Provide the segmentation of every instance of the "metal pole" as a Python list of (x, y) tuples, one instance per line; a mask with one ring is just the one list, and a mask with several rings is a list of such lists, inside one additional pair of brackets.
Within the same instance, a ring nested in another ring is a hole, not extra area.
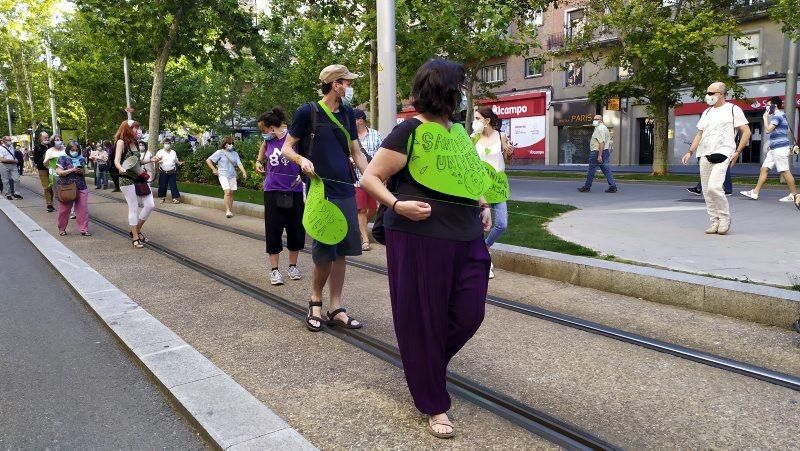
[(8, 124), (9, 132), (9, 136), (13, 136), (13, 131), (11, 113), (10, 103), (9, 102), (7, 92), (6, 93), (6, 108)]
[(396, 83), (396, 41), (395, 18), (395, 0), (376, 0), (377, 6), (377, 30), (378, 52), (378, 106), (379, 114), (378, 129), (382, 136), (387, 136), (396, 124)]
[(125, 90), (126, 98), (126, 109), (128, 121), (133, 119), (133, 112), (131, 111), (131, 107), (129, 73), (129, 67), (127, 57), (124, 57), (123, 63), (124, 67)]
[(59, 134), (57, 119), (56, 101), (55, 97), (54, 86), (54, 82), (52, 76), (52, 56), (49, 44), (46, 44), (45, 47), (46, 53), (48, 81), (50, 96), (51, 118), (51, 122), (53, 133), (52, 135)]
[(792, 128), (793, 132), (796, 130), (795, 123), (797, 84), (798, 49), (798, 45), (796, 41), (790, 41), (789, 49), (787, 75), (786, 76), (786, 86), (785, 109), (786, 118), (790, 127)]

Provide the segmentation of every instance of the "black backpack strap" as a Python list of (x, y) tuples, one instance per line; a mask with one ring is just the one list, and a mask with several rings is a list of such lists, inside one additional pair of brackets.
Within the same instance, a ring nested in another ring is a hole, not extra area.
[(311, 126), (308, 133), (308, 141), (305, 158), (311, 159), (314, 147), (315, 139), (317, 131), (317, 117), (319, 110), (319, 108), (316, 102), (307, 102), (311, 110)]

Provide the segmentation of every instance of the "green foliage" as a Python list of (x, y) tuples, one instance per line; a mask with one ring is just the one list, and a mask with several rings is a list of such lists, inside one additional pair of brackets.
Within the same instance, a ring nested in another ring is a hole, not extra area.
[[(207, 166), (206, 161), (218, 148), (217, 146), (198, 146), (193, 154), (187, 144), (179, 150), (176, 150), (183, 164), (178, 172), (180, 181), (210, 184), (217, 184), (218, 180)], [(258, 190), (262, 188), (263, 176), (255, 171), (254, 163), (262, 140), (258, 137), (235, 142), (235, 147), (249, 176), (245, 181), (239, 173), (237, 182), (240, 187)], [(184, 146), (184, 142), (178, 145)]]
[(800, 41), (800, 0), (775, 0), (773, 5), (770, 9), (770, 14), (772, 19), (782, 24), (782, 31), (787, 34), (789, 38), (796, 41)]

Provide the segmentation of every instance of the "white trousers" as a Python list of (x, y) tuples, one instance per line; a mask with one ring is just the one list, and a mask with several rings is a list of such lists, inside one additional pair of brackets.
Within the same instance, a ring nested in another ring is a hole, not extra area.
[[(150, 214), (155, 207), (152, 193), (146, 196), (140, 197), (136, 195), (135, 189), (134, 185), (120, 186), (120, 188), (128, 205), (128, 217), (129, 225), (133, 226), (137, 225), (139, 220), (146, 221)], [(142, 204), (141, 212), (139, 212), (139, 200), (141, 200)]]
[(708, 161), (705, 157), (701, 157), (699, 163), (702, 189), (711, 223), (730, 224), (730, 214), (729, 203), (724, 191), (723, 186), (726, 173), (730, 162), (729, 158), (722, 162), (714, 164)]

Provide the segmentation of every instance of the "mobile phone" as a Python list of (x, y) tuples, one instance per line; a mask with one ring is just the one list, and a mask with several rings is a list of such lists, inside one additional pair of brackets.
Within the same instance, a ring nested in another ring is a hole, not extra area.
[(772, 115), (774, 114), (776, 109), (776, 105), (770, 105), (769, 108), (769, 114)]

